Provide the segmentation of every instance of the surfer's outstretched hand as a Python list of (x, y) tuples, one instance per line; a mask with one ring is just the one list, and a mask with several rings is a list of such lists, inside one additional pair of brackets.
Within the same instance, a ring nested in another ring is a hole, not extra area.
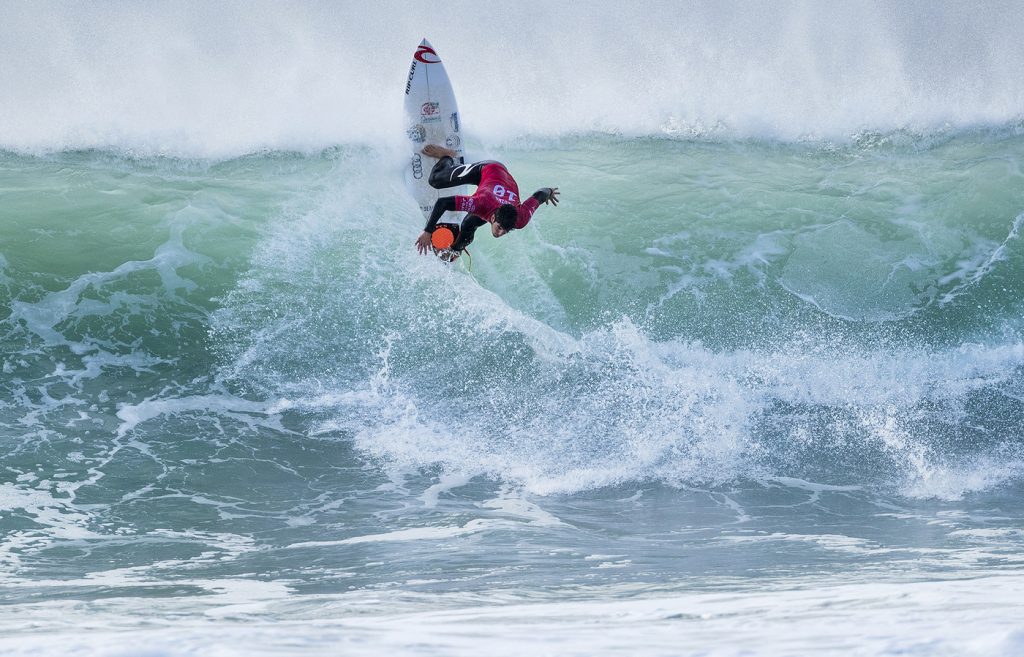
[(416, 239), (415, 244), (417, 250), (421, 255), (427, 253), (431, 246), (431, 233), (425, 231)]
[(559, 191), (557, 187), (552, 188), (547, 188), (550, 192), (547, 199), (543, 202), (546, 204), (549, 203), (554, 206), (557, 206), (559, 202), (559, 198), (558, 197)]

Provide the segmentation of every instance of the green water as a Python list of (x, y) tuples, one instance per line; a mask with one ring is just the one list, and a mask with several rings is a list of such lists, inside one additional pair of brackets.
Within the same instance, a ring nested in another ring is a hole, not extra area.
[(1024, 344), (1020, 335), (1024, 140), (1012, 132), (935, 138), (873, 137), (843, 146), (581, 136), (507, 144), (501, 155), (525, 190), (557, 184), (563, 204), (541, 208), (527, 229), (497, 240), (483, 234), (454, 267), (414, 252), (422, 218), (401, 185), (400, 158), (385, 150), (338, 148), (315, 154), (269, 153), (222, 161), (131, 158), (106, 152), (0, 156), (0, 452), (0, 559), (8, 604), (67, 602), (76, 615), (129, 625), (265, 601), (261, 619), (303, 621), (327, 598), (363, 610), (379, 595), (398, 595), (409, 610), (474, 605), (476, 599), (624, 601), (633, 595), (676, 595), (696, 589), (739, 591), (766, 578), (786, 587), (812, 578), (1000, 576), (1018, 555), (1024, 406)]

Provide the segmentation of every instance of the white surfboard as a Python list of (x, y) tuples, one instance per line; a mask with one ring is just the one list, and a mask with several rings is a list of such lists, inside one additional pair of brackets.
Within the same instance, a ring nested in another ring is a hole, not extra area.
[[(424, 145), (432, 143), (445, 146), (457, 152), (456, 161), (464, 162), (464, 154), (461, 132), (461, 120), (453, 90), (443, 63), (430, 43), (425, 38), (415, 52), (406, 83), (404, 105), (407, 123), (407, 137), (412, 153), (405, 172), (406, 187), (428, 219), (440, 192), (428, 185), (429, 172), (437, 160), (420, 154)], [(448, 213), (444, 218), (444, 222), (461, 223), (462, 214)], [(443, 190), (444, 195), (466, 194), (465, 186)]]

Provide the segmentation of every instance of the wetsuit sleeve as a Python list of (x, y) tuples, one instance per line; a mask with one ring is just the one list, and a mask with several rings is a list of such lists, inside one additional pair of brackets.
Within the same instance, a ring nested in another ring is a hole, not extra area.
[(456, 196), (440, 197), (436, 202), (426, 225), (424, 231), (432, 233), (440, 217), (447, 211), (456, 211)]
[(519, 206), (515, 229), (521, 229), (527, 225), (540, 204), (538, 196), (543, 190), (537, 192)]

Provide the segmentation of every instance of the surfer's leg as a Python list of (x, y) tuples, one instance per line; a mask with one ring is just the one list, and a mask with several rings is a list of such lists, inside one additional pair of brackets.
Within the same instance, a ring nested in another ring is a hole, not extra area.
[(481, 162), (465, 165), (458, 164), (450, 157), (442, 157), (434, 166), (428, 179), (430, 186), (439, 189), (459, 186), (468, 184), (479, 185), (482, 171), (484, 165), (490, 163), (489, 161)]
[(479, 216), (470, 214), (466, 216), (461, 225), (458, 239), (452, 247), (455, 250), (461, 251), (467, 247), (473, 240), (477, 229), (488, 223)]
[(453, 173), (457, 166), (453, 158), (445, 156), (438, 160), (433, 167), (430, 173), (428, 180), (429, 186), (439, 189), (455, 186), (462, 183), (456, 183), (450, 182)]

